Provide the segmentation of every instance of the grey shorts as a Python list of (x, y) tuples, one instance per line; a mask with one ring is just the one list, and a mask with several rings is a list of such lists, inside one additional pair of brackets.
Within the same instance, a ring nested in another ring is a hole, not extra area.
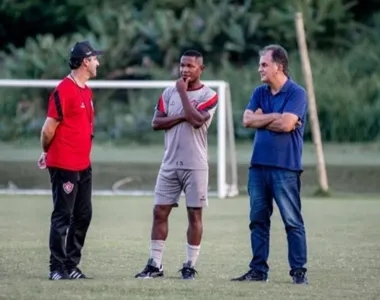
[(160, 169), (157, 177), (154, 195), (154, 200), (156, 205), (169, 205), (178, 206), (182, 190), (185, 194), (186, 204), (187, 207), (208, 207), (208, 170), (166, 170)]

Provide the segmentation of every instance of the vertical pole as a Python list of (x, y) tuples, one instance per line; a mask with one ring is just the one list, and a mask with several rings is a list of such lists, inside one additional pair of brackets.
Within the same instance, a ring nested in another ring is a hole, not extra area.
[(302, 66), (305, 79), (308, 96), (309, 103), (308, 103), (310, 118), (313, 140), (316, 149), (317, 163), (317, 170), (319, 181), (320, 188), (323, 193), (327, 194), (329, 189), (323, 149), (318, 116), (314, 89), (313, 85), (312, 72), (308, 53), (304, 26), (303, 17), (301, 12), (297, 12), (295, 20), (297, 33), (297, 38), (302, 62)]
[(217, 165), (218, 171), (218, 197), (223, 200), (226, 196), (226, 101), (225, 84), (224, 82), (219, 85), (218, 90), (219, 105), (218, 110), (218, 124), (217, 128), (218, 132), (218, 161)]

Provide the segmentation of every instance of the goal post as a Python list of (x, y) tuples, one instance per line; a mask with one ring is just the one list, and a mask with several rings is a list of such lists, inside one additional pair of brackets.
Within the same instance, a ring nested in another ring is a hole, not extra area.
[[(214, 88), (218, 94), (217, 143), (217, 197), (222, 199), (239, 195), (238, 184), (238, 178), (236, 154), (234, 129), (230, 87), (228, 82), (222, 81), (204, 80), (203, 83), (211, 88)], [(87, 85), (94, 89), (158, 89), (163, 89), (176, 83), (174, 81), (142, 80), (90, 80)], [(47, 80), (5, 79), (0, 79), (0, 87), (15, 88), (23, 88), (27, 87), (34, 88), (54, 88), (61, 80)]]

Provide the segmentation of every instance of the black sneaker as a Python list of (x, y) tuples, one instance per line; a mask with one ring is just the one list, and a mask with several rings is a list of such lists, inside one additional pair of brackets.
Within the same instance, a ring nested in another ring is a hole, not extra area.
[(253, 269), (250, 269), (248, 272), (239, 277), (231, 279), (231, 281), (262, 281), (266, 282), (268, 281), (268, 277), (267, 273), (257, 271)]
[(181, 274), (182, 274), (181, 279), (188, 280), (193, 280), (195, 279), (195, 275), (196, 273), (198, 274), (196, 270), (193, 268), (189, 262), (183, 264), (183, 268), (180, 270)]
[(299, 268), (301, 269), (296, 269), (289, 272), (291, 273), (289, 273), (293, 280), (293, 284), (308, 284), (308, 282), (306, 274), (306, 269), (304, 268)]
[(65, 280), (69, 279), (68, 274), (65, 272), (60, 271), (56, 270), (58, 271), (51, 271), (49, 274), (49, 280)]
[(152, 278), (163, 277), (164, 276), (163, 267), (162, 265), (158, 267), (156, 264), (153, 260), (154, 259), (149, 259), (147, 264), (143, 270), (139, 273), (135, 275), (135, 278), (145, 278), (147, 279)]
[(77, 267), (76, 267), (72, 269), (68, 272), (69, 276), (69, 279), (73, 280), (78, 279), (93, 279), (87, 276)]

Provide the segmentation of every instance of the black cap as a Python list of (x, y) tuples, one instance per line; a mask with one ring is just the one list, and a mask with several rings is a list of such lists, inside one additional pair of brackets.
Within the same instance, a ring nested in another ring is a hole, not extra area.
[(92, 46), (89, 41), (83, 41), (81, 42), (77, 42), (71, 50), (70, 54), (70, 58), (73, 58), (82, 59), (87, 57), (100, 55), (104, 53), (104, 51), (100, 50), (95, 50)]

